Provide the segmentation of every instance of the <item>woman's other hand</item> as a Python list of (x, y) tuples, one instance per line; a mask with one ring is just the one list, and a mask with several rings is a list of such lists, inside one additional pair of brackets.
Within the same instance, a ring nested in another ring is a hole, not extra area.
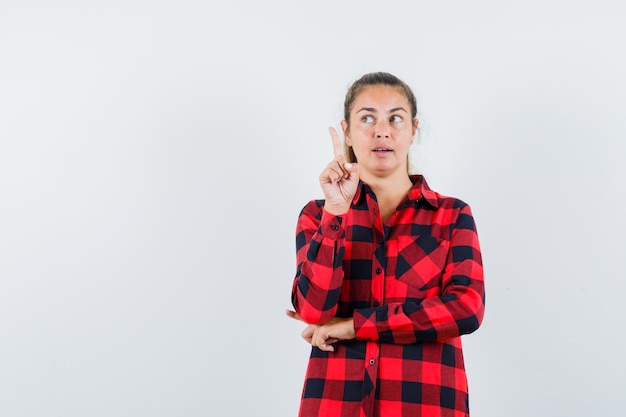
[[(354, 326), (352, 318), (341, 318), (335, 317), (328, 322), (322, 325), (308, 325), (301, 334), (304, 340), (323, 351), (334, 351), (333, 343), (342, 340), (352, 340), (355, 336)], [(287, 316), (294, 319), (302, 321), (298, 314), (295, 311), (287, 310)]]

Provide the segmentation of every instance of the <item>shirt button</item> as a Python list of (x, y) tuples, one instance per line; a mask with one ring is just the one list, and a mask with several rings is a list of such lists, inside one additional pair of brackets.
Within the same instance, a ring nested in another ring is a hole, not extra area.
[(381, 268), (377, 268), (376, 270), (376, 274), (380, 274), (382, 273), (382, 269)]
[(336, 225), (333, 225), (332, 227), (331, 225), (331, 229), (335, 231), (336, 231), (340, 228)]
[(376, 307), (380, 306), (380, 303), (376, 301), (376, 302), (373, 303), (374, 307)]
[(369, 362), (371, 366), (375, 365), (376, 362), (375, 359), (370, 359), (370, 362)]
[(377, 244), (382, 244), (383, 243), (383, 239), (381, 238), (379, 238), (377, 242), (379, 243)]

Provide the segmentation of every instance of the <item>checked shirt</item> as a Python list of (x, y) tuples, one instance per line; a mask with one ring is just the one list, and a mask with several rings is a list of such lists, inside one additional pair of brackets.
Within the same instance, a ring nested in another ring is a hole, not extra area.
[(300, 417), (443, 416), (456, 417), (469, 416), (468, 391), (460, 336), (475, 331), (482, 321), (484, 310), (484, 287), (482, 261), (475, 225), (469, 206), (458, 199), (443, 196), (431, 190), (422, 176), (410, 176), (414, 185), (396, 211), (383, 222), (375, 196), (366, 184), (361, 183), (348, 213), (338, 216), (325, 212), (323, 199), (311, 201), (303, 209), (298, 219), (296, 235), (297, 269), (292, 291), (292, 302), (300, 317), (309, 324), (324, 324), (334, 317), (353, 317), (356, 336), (354, 340), (334, 343), (334, 352), (325, 352), (313, 346), (307, 370), (300, 407)]

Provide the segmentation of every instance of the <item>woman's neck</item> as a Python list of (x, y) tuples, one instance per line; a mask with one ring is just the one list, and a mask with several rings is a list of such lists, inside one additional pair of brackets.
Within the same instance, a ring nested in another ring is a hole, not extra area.
[(393, 213), (398, 206), (406, 196), (413, 185), (406, 171), (403, 175), (399, 175), (387, 177), (380, 177), (362, 178), (363, 182), (366, 182), (376, 196), (383, 220)]

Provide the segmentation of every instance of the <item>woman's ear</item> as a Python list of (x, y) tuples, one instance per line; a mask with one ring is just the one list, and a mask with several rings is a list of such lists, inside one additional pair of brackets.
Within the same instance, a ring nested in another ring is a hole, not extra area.
[(417, 130), (419, 122), (419, 121), (416, 117), (413, 121), (413, 129), (412, 136), (415, 137)]
[(348, 146), (352, 146), (351, 144), (351, 140), (349, 136), (349, 128), (348, 124), (345, 120), (341, 120), (341, 125), (345, 140), (346, 145)]

